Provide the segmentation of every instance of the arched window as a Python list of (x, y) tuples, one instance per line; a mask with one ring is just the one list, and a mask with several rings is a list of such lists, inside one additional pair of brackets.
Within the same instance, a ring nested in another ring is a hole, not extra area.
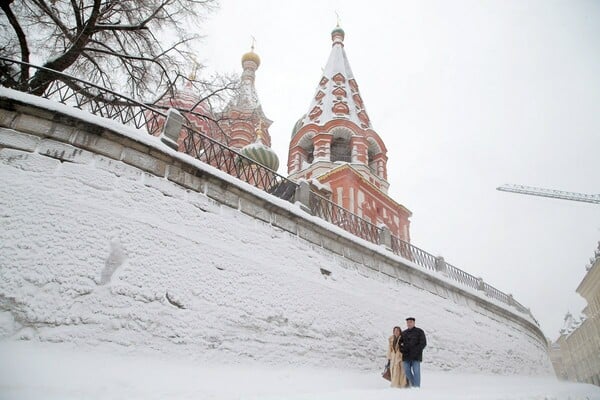
[(339, 161), (352, 162), (351, 153), (351, 148), (350, 143), (348, 139), (341, 137), (337, 137), (339, 138), (334, 138), (331, 144), (331, 162)]
[(340, 161), (348, 162), (352, 162), (352, 148), (351, 144), (352, 131), (344, 127), (336, 127), (331, 130), (332, 137), (332, 141), (330, 146), (331, 162)]
[(311, 164), (314, 160), (314, 145), (311, 139), (315, 136), (315, 132), (308, 132), (299, 140), (298, 145), (306, 152), (306, 156), (302, 156), (302, 165), (301, 169), (303, 169), (307, 166), (305, 164)]
[(314, 161), (314, 146), (311, 145), (310, 148), (306, 149), (307, 153), (306, 162), (310, 164)]
[(380, 175), (378, 169), (378, 165), (377, 161), (374, 161), (375, 156), (376, 156), (382, 152), (381, 148), (378, 144), (373, 138), (369, 137), (367, 140), (369, 144), (367, 153), (368, 159), (367, 161), (369, 168), (373, 174), (382, 178), (384, 177)]

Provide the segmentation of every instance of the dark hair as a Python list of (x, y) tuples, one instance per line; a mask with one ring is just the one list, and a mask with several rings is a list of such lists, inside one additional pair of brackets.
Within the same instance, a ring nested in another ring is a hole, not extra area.
[(410, 317), (406, 318), (406, 321), (413, 320), (411, 321), (415, 322), (415, 318), (413, 317)]
[(394, 349), (394, 351), (398, 351), (400, 347), (400, 342), (402, 334), (402, 330), (399, 326), (395, 326), (393, 329), (394, 332), (397, 328), (399, 331), (399, 336), (395, 339), (394, 340), (392, 344)]

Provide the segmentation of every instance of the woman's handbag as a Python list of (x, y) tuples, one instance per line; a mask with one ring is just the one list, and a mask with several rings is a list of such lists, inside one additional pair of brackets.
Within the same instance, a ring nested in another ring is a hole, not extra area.
[(391, 372), (389, 366), (386, 366), (383, 373), (382, 374), (382, 378), (387, 379), (385, 380), (391, 381)]

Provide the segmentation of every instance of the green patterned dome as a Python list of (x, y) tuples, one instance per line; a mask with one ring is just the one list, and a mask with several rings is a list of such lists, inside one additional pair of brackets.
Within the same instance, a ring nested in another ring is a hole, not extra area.
[(240, 153), (246, 157), (276, 172), (279, 166), (279, 161), (277, 156), (275, 152), (269, 147), (268, 147), (259, 141), (258, 142), (252, 143), (246, 146), (241, 149)]
[(332, 39), (333, 39), (335, 35), (341, 35), (342, 40), (344, 40), (345, 36), (345, 33), (343, 29), (338, 26), (331, 32)]

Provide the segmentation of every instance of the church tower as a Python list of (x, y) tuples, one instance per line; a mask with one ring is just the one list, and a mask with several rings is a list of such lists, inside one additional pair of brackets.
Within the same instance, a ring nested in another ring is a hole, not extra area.
[[(260, 64), (260, 57), (254, 51), (253, 45), (250, 52), (245, 53), (242, 57), (242, 63), (243, 71), (241, 76), (239, 89), (222, 112), (214, 112), (207, 101), (203, 99), (190, 82), (186, 82), (183, 88), (177, 91), (175, 96), (162, 99), (156, 105), (163, 108), (175, 108), (181, 112), (193, 129), (224, 145), (236, 150), (253, 161), (276, 171), (279, 166), (279, 161), (277, 156), (271, 148), (271, 138), (268, 131), (272, 121), (265, 116), (254, 85), (255, 79), (255, 73)], [(178, 150), (196, 157), (202, 151), (195, 145), (189, 146), (188, 132), (182, 131), (177, 142)], [(164, 119), (160, 118), (156, 123), (155, 134), (159, 134), (164, 124)]]
[(272, 122), (264, 113), (255, 88), (255, 75), (257, 70), (260, 65), (260, 57), (254, 51), (253, 45), (250, 52), (245, 53), (242, 57), (242, 63), (243, 71), (241, 77), (239, 90), (235, 97), (232, 99), (220, 115), (221, 119), (220, 124), (229, 137), (229, 146), (236, 149), (241, 149), (245, 146), (255, 142), (258, 138), (257, 131), (261, 132), (262, 139), (267, 147), (271, 145), (271, 139), (268, 129), (271, 126)]
[(264, 115), (255, 87), (255, 73), (260, 65), (260, 57), (254, 51), (253, 45), (251, 51), (242, 55), (242, 63), (243, 71), (241, 77), (239, 92), (229, 103), (220, 116), (221, 121), (220, 126), (229, 138), (229, 147), (237, 150), (250, 159), (272, 170), (277, 171), (279, 164), (278, 157), (271, 147), (271, 139), (268, 129), (273, 122)]
[(298, 120), (294, 127), (289, 148), (288, 165), (289, 178), (293, 180), (305, 179), (311, 181), (315, 179), (320, 183), (319, 187), (329, 187), (332, 201), (376, 225), (385, 224), (394, 235), (405, 241), (410, 241), (409, 224), (410, 211), (387, 195), (389, 184), (387, 180), (387, 150), (385, 144), (373, 128), (344, 49), (345, 32), (338, 26), (331, 32), (332, 48), (328, 61), (306, 114)]

